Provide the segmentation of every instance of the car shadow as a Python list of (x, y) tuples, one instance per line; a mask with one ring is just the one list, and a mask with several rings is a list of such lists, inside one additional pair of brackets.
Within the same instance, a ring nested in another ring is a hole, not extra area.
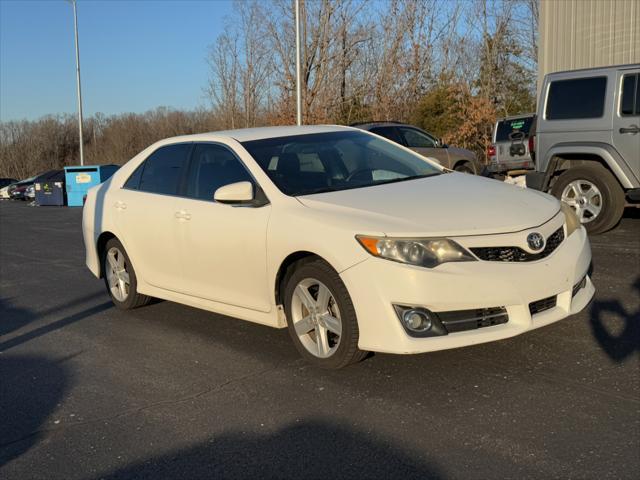
[(627, 208), (625, 209), (623, 214), (623, 218), (633, 218), (635, 219), (640, 218), (640, 208), (634, 207), (632, 208)]
[(225, 478), (287, 479), (316, 478), (356, 478), (379, 479), (395, 478), (412, 479), (429, 479), (444, 478), (438, 468), (427, 463), (423, 456), (412, 455), (403, 449), (346, 426), (318, 420), (314, 420), (290, 425), (273, 433), (263, 435), (234, 432), (211, 438), (194, 446), (147, 459), (99, 476), (102, 479), (158, 479), (181, 478), (188, 472), (188, 478), (208, 479)]
[[(187, 335), (204, 339), (212, 348), (216, 346), (233, 349), (267, 365), (275, 366), (300, 359), (286, 329), (278, 329), (203, 310), (169, 301), (156, 301), (145, 307), (121, 313), (120, 320), (144, 322), (156, 329), (158, 325), (164, 330), (173, 330), (176, 335)], [(260, 344), (260, 348), (255, 347)]]
[(69, 389), (70, 375), (64, 363), (73, 356), (53, 361), (45, 357), (32, 355), (2, 355), (0, 362), (0, 467), (23, 454), (38, 442), (42, 436), (42, 427)]
[[(613, 360), (617, 362), (622, 362), (634, 353), (640, 351), (640, 309), (630, 312), (627, 309), (619, 300), (597, 300), (592, 303), (590, 314), (590, 325), (594, 336), (605, 353)], [(624, 326), (618, 335), (610, 332), (607, 326), (607, 319), (616, 318), (620, 319), (624, 322)], [(633, 284), (633, 288), (640, 296), (640, 277), (639, 276)]]
[[(87, 308), (81, 311), (46, 324), (10, 339), (0, 343), (0, 353), (9, 349), (71, 324), (79, 321), (113, 307), (112, 301), (109, 301)], [(10, 330), (10, 332), (34, 320), (42, 317), (41, 313), (35, 314), (23, 309), (17, 309), (0, 300), (0, 311), (10, 319), (18, 319), (19, 326)], [(3, 334), (9, 333), (4, 331)]]
[(33, 312), (24, 309), (18, 308), (11, 304), (11, 298), (5, 299), (0, 298), (0, 336), (6, 335), (34, 321), (83, 304), (105, 297), (105, 293), (101, 291), (95, 293), (89, 294), (37, 312)]
[(37, 318), (31, 311), (14, 306), (10, 301), (0, 298), (0, 337), (20, 328)]

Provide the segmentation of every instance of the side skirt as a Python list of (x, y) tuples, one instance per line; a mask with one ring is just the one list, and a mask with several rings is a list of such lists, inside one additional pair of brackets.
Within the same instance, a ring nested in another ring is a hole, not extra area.
[(270, 312), (266, 313), (231, 305), (208, 300), (158, 288), (139, 281), (138, 287), (138, 291), (142, 294), (162, 299), (223, 315), (268, 326), (276, 328), (285, 328), (287, 325), (274, 304)]

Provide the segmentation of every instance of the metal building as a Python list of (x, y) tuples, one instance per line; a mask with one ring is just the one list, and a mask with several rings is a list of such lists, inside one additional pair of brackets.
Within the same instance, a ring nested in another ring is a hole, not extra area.
[(560, 71), (623, 64), (640, 63), (640, 0), (541, 0), (539, 15), (538, 87), (538, 92), (545, 74)]

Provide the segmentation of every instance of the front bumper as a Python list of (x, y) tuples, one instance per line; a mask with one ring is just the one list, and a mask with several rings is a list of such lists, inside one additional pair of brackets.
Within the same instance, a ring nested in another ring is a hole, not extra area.
[[(511, 337), (552, 323), (579, 312), (588, 305), (596, 290), (588, 275), (585, 284), (573, 297), (573, 288), (587, 274), (591, 261), (590, 245), (584, 227), (571, 234), (550, 256), (538, 261), (518, 263), (483, 261), (444, 264), (432, 269), (411, 266), (372, 257), (342, 272), (341, 276), (352, 298), (358, 319), (360, 337), (359, 348), (363, 350), (403, 354), (427, 352), (478, 344)], [(401, 325), (394, 309), (393, 304), (422, 306), (434, 312), (444, 312), (499, 307), (505, 307), (509, 317), (508, 323), (435, 337), (417, 338), (409, 336)], [(529, 303), (556, 296), (556, 306), (534, 315), (530, 314)]]

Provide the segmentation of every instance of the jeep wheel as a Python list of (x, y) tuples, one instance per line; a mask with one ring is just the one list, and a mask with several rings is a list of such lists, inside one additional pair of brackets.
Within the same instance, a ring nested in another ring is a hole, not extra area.
[(599, 164), (590, 164), (571, 168), (560, 175), (552, 188), (552, 194), (572, 207), (581, 222), (590, 234), (602, 233), (614, 227), (619, 221), (622, 216), (625, 202), (623, 190), (613, 175), (605, 168)]

